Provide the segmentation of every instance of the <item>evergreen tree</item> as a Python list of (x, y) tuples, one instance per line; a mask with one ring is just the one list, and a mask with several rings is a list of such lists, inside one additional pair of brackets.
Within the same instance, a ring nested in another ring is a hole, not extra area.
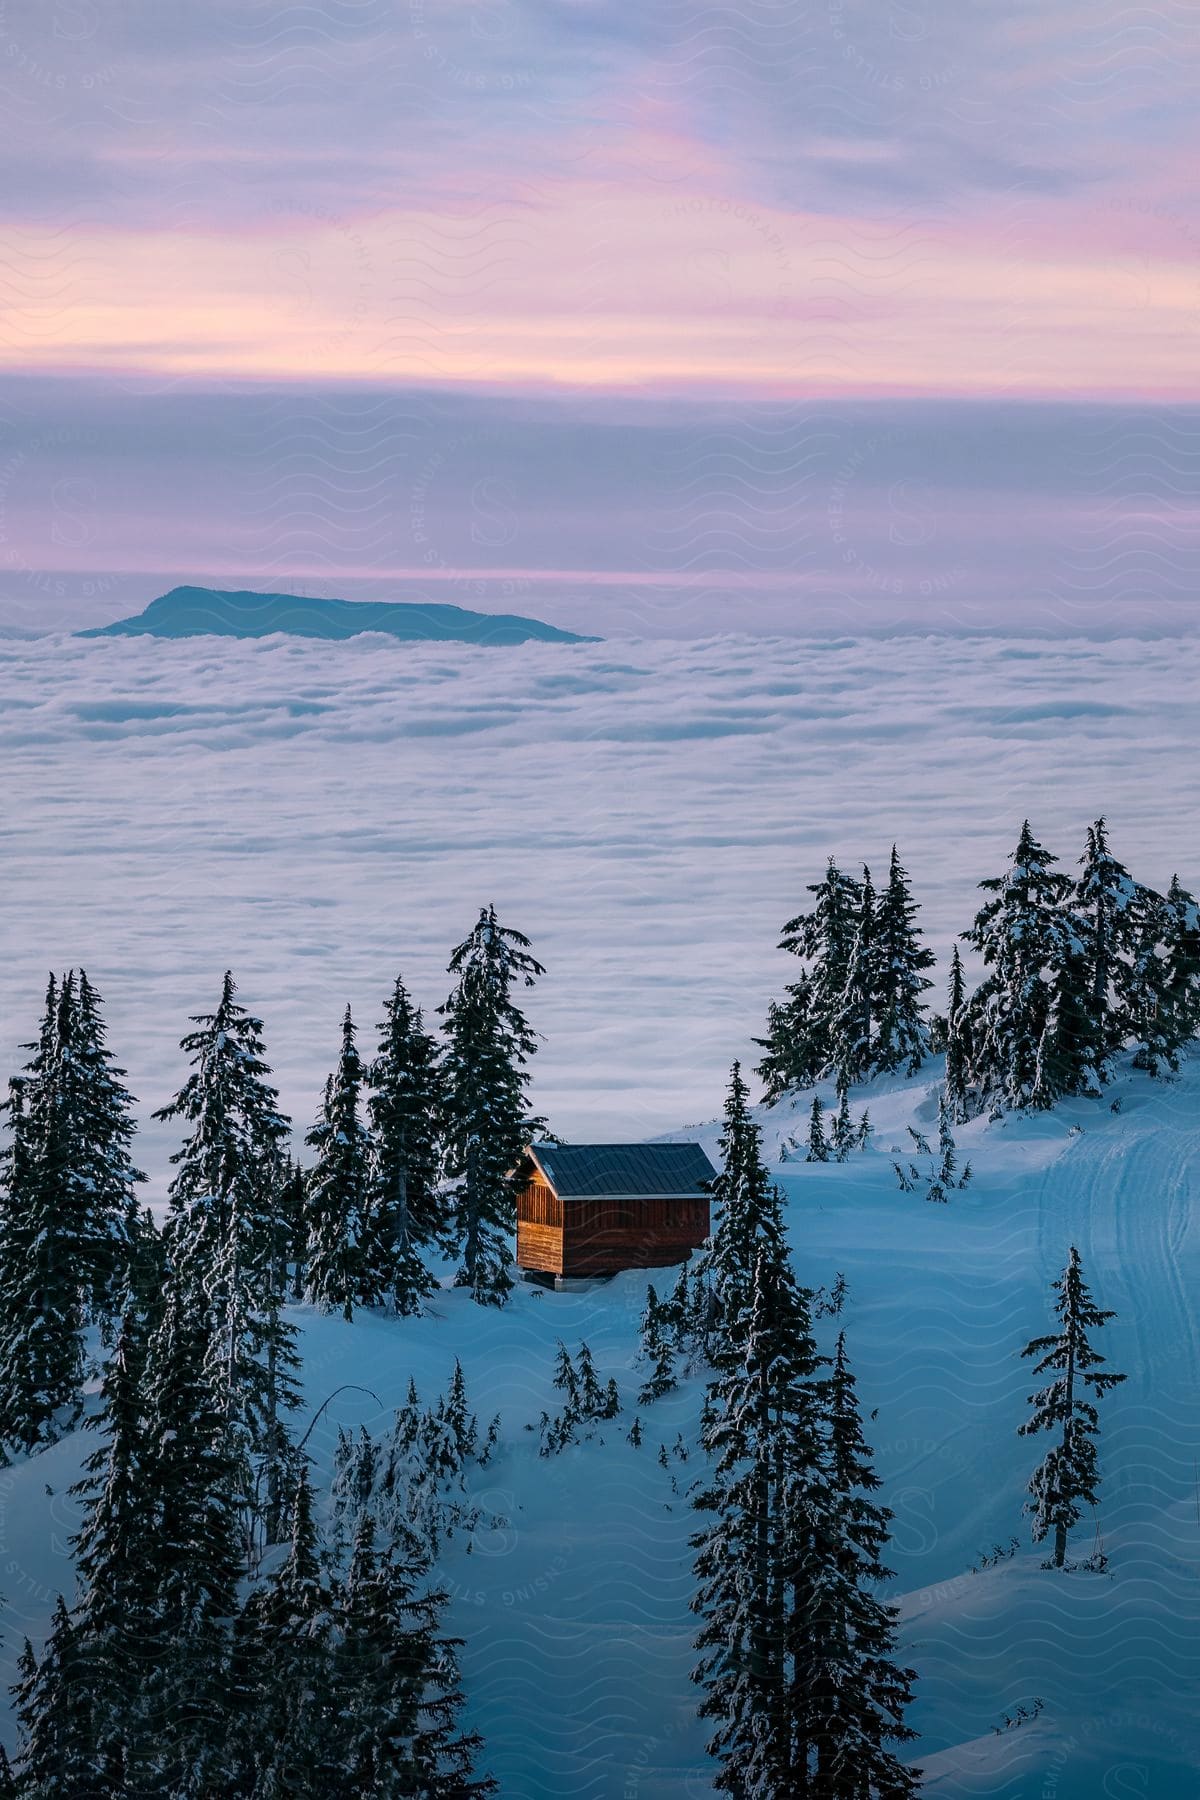
[(92, 1317), (107, 1327), (121, 1304), (126, 1269), (137, 1233), (136, 1185), (146, 1178), (133, 1164), (131, 1147), (136, 1128), (132, 1114), (133, 1098), (123, 1083), (125, 1069), (118, 1067), (106, 1044), (106, 1032), (99, 995), (81, 970), (73, 1007), (67, 1017), (70, 1078), (68, 1096), (74, 1142), (71, 1159), (72, 1178), (82, 1188), (82, 1244), (84, 1297)]
[(816, 1011), (816, 999), (813, 981), (806, 970), (802, 970), (796, 982), (786, 988), (783, 1000), (769, 1003), (765, 1037), (754, 1040), (765, 1053), (755, 1071), (764, 1086), (765, 1099), (772, 1105), (788, 1093), (809, 1088), (820, 1079), (827, 1065), (825, 1035)]
[(952, 953), (946, 1021), (945, 1066), (945, 1091), (952, 1123), (964, 1124), (970, 1115), (970, 1078), (971, 1052), (967, 1029), (968, 1019), (964, 974), (959, 949), (955, 943)]
[(248, 1281), (267, 1284), (274, 1278), (279, 1224), (279, 1164), (289, 1128), (277, 1105), (278, 1094), (265, 1078), (271, 1073), (264, 1059), (262, 1023), (236, 1001), (236, 984), (227, 970), (216, 1012), (192, 1017), (197, 1029), (181, 1039), (181, 1048), (192, 1062), (192, 1072), (179, 1093), (153, 1116), (160, 1121), (184, 1120), (191, 1129), (185, 1145), (171, 1157), (177, 1170), (170, 1186), (172, 1241), (207, 1251), (209, 1262), (235, 1231), (244, 1248), (243, 1265)]
[(36, 1660), (28, 1639), (18, 1663), (18, 1682), (15, 1691), (21, 1738), (15, 1777), (23, 1800), (92, 1800), (98, 1790), (99, 1771), (94, 1746), (89, 1671), (65, 1602), (60, 1594), (40, 1663)]
[(1036, 841), (1026, 820), (1008, 873), (979, 883), (991, 895), (965, 936), (982, 955), (988, 972), (971, 1001), (969, 1018), (973, 1083), (1001, 1105), (1047, 1109), (1062, 1095), (1080, 1090), (1087, 1082), (1084, 1015), (1086, 988), (1082, 975), (1079, 941), (1065, 904), (1071, 883), (1053, 867), (1057, 860)]
[(762, 1156), (761, 1131), (749, 1112), (748, 1093), (738, 1062), (733, 1063), (720, 1140), (721, 1170), (712, 1185), (713, 1231), (703, 1257), (708, 1309), (704, 1335), (706, 1353), (712, 1359), (736, 1353), (749, 1298), (753, 1272), (760, 1249), (766, 1243), (774, 1256), (780, 1253), (784, 1239), (779, 1191), (771, 1182)]
[(379, 1049), (370, 1071), (369, 1118), (373, 1133), (369, 1249), (373, 1285), (402, 1316), (420, 1312), (424, 1299), (436, 1289), (436, 1281), (427, 1268), (423, 1256), (443, 1245), (448, 1233), (439, 1190), (441, 1159), (442, 1082), (436, 1042), (424, 1029), (421, 1010), (414, 1006), (401, 979), (397, 977), (380, 1029)]
[(876, 1027), (871, 1066), (884, 1071), (903, 1069), (908, 1076), (916, 1073), (929, 1053), (929, 1032), (923, 995), (932, 985), (925, 972), (935, 963), (932, 952), (920, 942), (921, 932), (916, 924), (917, 906), (911, 895), (907, 877), (893, 845), (888, 884), (879, 904), (874, 932), (874, 973), (872, 1007)]
[(86, 1222), (81, 1184), (72, 1178), (72, 1129), (62, 1072), (61, 1031), (64, 1015), (59, 986), (51, 975), (38, 1039), (23, 1073), (10, 1082), (7, 1103), (9, 1140), (0, 1156), (0, 1460), (53, 1441), (74, 1423), (80, 1409), (84, 1368), (82, 1337)]
[(101, 1409), (87, 1423), (105, 1437), (85, 1461), (83, 1478), (72, 1490), (85, 1506), (85, 1521), (73, 1544), (81, 1595), (77, 1609), (77, 1636), (86, 1653), (93, 1718), (92, 1735), (97, 1762), (117, 1791), (139, 1791), (150, 1761), (144, 1693), (147, 1663), (157, 1631), (153, 1559), (161, 1514), (157, 1456), (148, 1436), (144, 1384), (152, 1315), (131, 1296), (101, 1385)]
[(188, 1289), (186, 1307), (196, 1318), (204, 1348), (205, 1376), (225, 1420), (226, 1450), (240, 1473), (241, 1505), (248, 1548), (257, 1521), (269, 1521), (279, 1502), (284, 1415), (296, 1406), (294, 1333), (283, 1317), (289, 1224), (285, 1204), (283, 1144), (289, 1129), (267, 1077), (261, 1022), (238, 1003), (232, 975), (226, 972), (217, 1011), (192, 1019), (197, 1028), (181, 1041), (193, 1070), (178, 1095), (154, 1116), (162, 1120), (183, 1119), (191, 1127), (186, 1142), (175, 1155), (166, 1238), (172, 1285)]
[(544, 971), (530, 953), (529, 942), (519, 931), (499, 925), (493, 906), (482, 910), (475, 928), (453, 953), (448, 970), (457, 977), (456, 986), (441, 1010), (446, 1022), (447, 1156), (450, 1175), (457, 1180), (457, 1233), (463, 1259), (455, 1283), (469, 1287), (477, 1302), (502, 1305), (512, 1287), (510, 1239), (515, 1228), (515, 1201), (530, 1140), (543, 1125), (528, 1114), (528, 1062), (537, 1047), (535, 1037), (512, 993), (519, 983), (529, 988)]
[(878, 959), (876, 897), (869, 869), (864, 866), (862, 883), (857, 885), (853, 932), (842, 991), (831, 1003), (829, 1018), (830, 1061), (840, 1092), (870, 1074), (874, 1063), (873, 1003), (877, 980)]
[(238, 1707), (241, 1784), (259, 1800), (288, 1800), (329, 1792), (325, 1749), (333, 1656), (333, 1597), (322, 1566), (307, 1470), (301, 1465), (292, 1497), (290, 1550), (266, 1583), (252, 1590), (239, 1616), (234, 1642), (232, 1687)]
[(201, 1794), (226, 1790), (229, 1775), (224, 1722), (228, 1679), (228, 1632), (245, 1548), (238, 1522), (243, 1483), (236, 1438), (231, 1434), (224, 1392), (213, 1380), (212, 1321), (195, 1303), (195, 1287), (174, 1265), (167, 1270), (162, 1316), (146, 1350), (144, 1441), (153, 1460), (144, 1480), (154, 1497), (154, 1528), (142, 1546), (151, 1618), (144, 1645), (147, 1659), (144, 1711), (147, 1731), (158, 1746), (154, 1772), (164, 1791)]
[(1079, 937), (1081, 967), (1087, 997), (1083, 1012), (1088, 1037), (1080, 1049), (1080, 1059), (1095, 1069), (1101, 1081), (1109, 1078), (1113, 1058), (1122, 1047), (1131, 1027), (1131, 982), (1139, 918), (1150, 896), (1140, 889), (1109, 849), (1106, 822), (1102, 816), (1087, 828), (1086, 845), (1072, 899)]
[(823, 1108), (819, 1096), (814, 1095), (810, 1113), (810, 1122), (806, 1160), (810, 1162), (823, 1162), (829, 1160), (829, 1148), (826, 1137), (823, 1119)]
[(677, 1386), (674, 1350), (663, 1315), (663, 1307), (652, 1284), (647, 1291), (647, 1302), (641, 1323), (642, 1356), (650, 1364), (650, 1371), (638, 1394), (638, 1404), (647, 1405)]
[(1200, 911), (1193, 897), (1174, 875), (1165, 897), (1143, 889), (1135, 925), (1129, 984), (1129, 1028), (1135, 1044), (1134, 1065), (1154, 1075), (1177, 1072), (1182, 1050), (1200, 1034)]
[(703, 1621), (695, 1644), (700, 1656), (693, 1677), (705, 1690), (700, 1712), (714, 1727), (708, 1748), (721, 1764), (714, 1784), (725, 1793), (774, 1800), (804, 1792), (811, 1742), (805, 1695), (795, 1677), (796, 1595), (807, 1595), (815, 1574), (805, 1548), (815, 1537), (808, 1517), (826, 1511), (820, 1363), (809, 1325), (808, 1298), (796, 1285), (786, 1258), (763, 1245), (755, 1265), (750, 1306), (743, 1330), (744, 1355), (721, 1369), (710, 1396), (705, 1446), (714, 1460), (713, 1478), (694, 1503), (711, 1521), (694, 1536), (698, 1590), (692, 1605)]
[(810, 1087), (832, 1069), (838, 1060), (833, 1034), (846, 1023), (848, 993), (854, 995), (859, 977), (865, 979), (865, 965), (861, 963), (857, 974), (852, 968), (856, 947), (865, 951), (864, 911), (870, 912), (870, 895), (864, 910), (864, 895), (858, 883), (841, 872), (831, 857), (824, 880), (808, 886), (814, 898), (811, 912), (796, 915), (784, 925), (779, 947), (799, 957), (806, 965), (795, 983), (787, 988), (784, 1000), (770, 1005), (765, 1038), (757, 1040), (766, 1053), (757, 1071), (764, 1084), (768, 1101), (774, 1102), (788, 1092)]
[(1040, 1542), (1053, 1530), (1054, 1538), (1053, 1565), (1064, 1567), (1069, 1529), (1079, 1521), (1082, 1505), (1095, 1506), (1099, 1479), (1096, 1443), (1100, 1422), (1094, 1402), (1126, 1378), (1123, 1374), (1100, 1370), (1105, 1358), (1092, 1346), (1087, 1333), (1105, 1325), (1116, 1314), (1097, 1308), (1084, 1281), (1078, 1252), (1072, 1245), (1067, 1266), (1054, 1285), (1059, 1331), (1030, 1341), (1021, 1355), (1039, 1357), (1034, 1374), (1055, 1371), (1054, 1381), (1028, 1399), (1034, 1414), (1018, 1429), (1021, 1436), (1050, 1431), (1059, 1435), (1029, 1483), (1034, 1540)]
[(842, 1331), (838, 1338), (828, 1390), (828, 1505), (817, 1515), (819, 1547), (809, 1615), (800, 1610), (793, 1621), (795, 1667), (804, 1675), (801, 1736), (809, 1745), (812, 1781), (807, 1791), (834, 1800), (896, 1800), (919, 1791), (920, 1771), (901, 1763), (889, 1746), (914, 1740), (916, 1734), (903, 1722), (916, 1673), (895, 1662), (896, 1610), (877, 1597), (876, 1589), (892, 1575), (884, 1565), (891, 1513), (874, 1499), (881, 1485), (862, 1433), (860, 1412)]
[(341, 1049), (337, 1067), (327, 1080), (321, 1116), (305, 1140), (318, 1156), (306, 1184), (307, 1235), (306, 1254), (306, 1295), (325, 1312), (340, 1310), (348, 1321), (356, 1304), (383, 1294), (373, 1293), (366, 1238), (366, 1218), (369, 1202), (370, 1143), (362, 1116), (361, 1097), (364, 1071), (357, 1049), (352, 1013), (348, 1005), (343, 1020)]
[(835, 1161), (842, 1162), (847, 1160), (857, 1141), (857, 1134), (851, 1117), (847, 1091), (843, 1087), (839, 1096), (839, 1103), (830, 1134), (830, 1145)]
[(460, 1732), (457, 1721), (462, 1704), (457, 1663), (457, 1641), (438, 1635), (444, 1594), (420, 1591), (420, 1571), (412, 1564), (376, 1552), (374, 1523), (367, 1514), (360, 1524), (349, 1572), (338, 1601), (338, 1639), (333, 1657), (331, 1728), (326, 1753), (335, 1792), (377, 1795), (383, 1800), (462, 1800), (496, 1791), (492, 1780), (474, 1774), (474, 1762), (481, 1746), (477, 1735)]

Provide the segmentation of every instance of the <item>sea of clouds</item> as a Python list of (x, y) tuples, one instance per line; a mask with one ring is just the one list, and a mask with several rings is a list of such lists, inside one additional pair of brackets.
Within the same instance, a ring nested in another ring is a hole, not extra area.
[(113, 1046), (128, 1069), (146, 1127), (140, 1150), (160, 1198), (173, 1137), (148, 1121), (184, 1075), (178, 1043), (189, 1015), (214, 1004), (223, 968), (232, 966), (247, 1004), (261, 1013), (284, 1102), (302, 1130), (311, 1123), (348, 1000), (370, 1046), (383, 997), (398, 970), (429, 1010), (447, 994), (446, 957), (486, 901), (529, 936), (548, 973), (527, 1003), (543, 1042), (536, 1064), (536, 1102), (565, 1136), (640, 1138), (715, 1114), (732, 1058), (752, 1059), (767, 1000), (792, 974), (776, 938), (831, 854), (881, 874), (897, 840), (941, 962), (975, 908), (974, 881), (1000, 870), (1023, 817), (1071, 864), (1088, 821), (1104, 810), (1118, 851), (1144, 880), (1200, 882), (1196, 737), (1200, 649), (1192, 638), (1049, 641), (910, 636), (856, 641), (734, 638), (490, 649), (401, 645), (366, 636), (352, 642), (84, 641), (66, 636), (0, 644), (4, 954), (0, 967), (0, 1069), (7, 1075), (34, 1029), (48, 969), (83, 964), (106, 998)]

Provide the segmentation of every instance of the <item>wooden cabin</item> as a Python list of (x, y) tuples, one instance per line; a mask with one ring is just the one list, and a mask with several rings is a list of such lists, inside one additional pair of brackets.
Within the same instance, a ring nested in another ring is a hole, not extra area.
[(527, 1154), (532, 1171), (517, 1200), (517, 1263), (535, 1280), (609, 1276), (624, 1269), (658, 1267), (683, 1261), (708, 1238), (710, 1213), (708, 1187), (717, 1172), (697, 1143), (660, 1143), (656, 1144), (532, 1145)]

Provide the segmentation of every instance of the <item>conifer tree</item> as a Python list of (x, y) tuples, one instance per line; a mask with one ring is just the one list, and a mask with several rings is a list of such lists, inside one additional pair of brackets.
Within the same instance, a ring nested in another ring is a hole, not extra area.
[(104, 1434), (102, 1443), (85, 1460), (83, 1477), (72, 1491), (85, 1506), (85, 1520), (73, 1543), (80, 1592), (76, 1632), (86, 1654), (93, 1717), (92, 1734), (97, 1761), (119, 1792), (122, 1781), (135, 1793), (146, 1776), (149, 1760), (147, 1709), (144, 1700), (146, 1668), (158, 1630), (152, 1560), (161, 1519), (158, 1460), (148, 1436), (144, 1382), (152, 1315), (131, 1294), (101, 1386), (101, 1409), (87, 1423)]
[(970, 1072), (971, 1054), (967, 1030), (967, 1005), (964, 974), (959, 950), (956, 943), (952, 951), (946, 1023), (945, 1068), (945, 1092), (952, 1122), (956, 1124), (965, 1123), (969, 1116), (970, 1102)]
[(0, 1156), (0, 1461), (55, 1440), (79, 1416), (84, 1368), (82, 1340), (86, 1218), (82, 1210), (83, 1187), (71, 1177), (72, 1132), (62, 1076), (61, 1035), (63, 1012), (58, 984), (51, 975), (39, 1037), (23, 1072), (10, 1082), (7, 1103), (9, 1140)]
[(171, 1157), (176, 1170), (170, 1189), (172, 1241), (179, 1245), (208, 1251), (209, 1261), (236, 1229), (244, 1252), (242, 1259), (247, 1278), (257, 1284), (273, 1279), (279, 1222), (279, 1162), (289, 1128), (277, 1105), (278, 1095), (267, 1079), (261, 1023), (236, 1000), (236, 984), (227, 970), (216, 1012), (192, 1017), (197, 1029), (181, 1039), (181, 1048), (192, 1061), (192, 1071), (180, 1092), (153, 1116), (160, 1121), (183, 1120), (191, 1129), (184, 1146)]
[(172, 1285), (189, 1289), (187, 1304), (202, 1336), (206, 1379), (225, 1419), (226, 1451), (238, 1469), (247, 1539), (278, 1498), (283, 1417), (296, 1405), (294, 1329), (281, 1316), (286, 1287), (285, 1250), (289, 1226), (284, 1203), (283, 1144), (290, 1128), (278, 1108), (264, 1055), (262, 1024), (239, 1003), (231, 973), (226, 972), (217, 1011), (192, 1019), (197, 1028), (181, 1041), (193, 1068), (180, 1093), (154, 1116), (163, 1120), (184, 1119), (191, 1131), (175, 1155), (166, 1238)]
[(783, 1000), (769, 1003), (765, 1037), (754, 1040), (765, 1053), (755, 1071), (763, 1085), (765, 1098), (771, 1105), (788, 1093), (809, 1088), (820, 1079), (827, 1065), (825, 1035), (816, 1012), (816, 999), (813, 981), (806, 970), (802, 970), (797, 980), (786, 988)]
[(823, 1108), (819, 1096), (814, 1095), (810, 1113), (810, 1120), (806, 1160), (812, 1162), (823, 1162), (829, 1160), (829, 1149), (823, 1119)]
[(100, 997), (81, 970), (69, 1021), (70, 1087), (68, 1099), (73, 1128), (72, 1176), (84, 1192), (82, 1242), (85, 1302), (92, 1317), (108, 1326), (121, 1304), (126, 1268), (137, 1232), (136, 1185), (147, 1178), (133, 1164), (131, 1148), (136, 1129), (132, 1097), (122, 1081), (126, 1071), (118, 1066), (107, 1047)]
[(835, 1115), (830, 1135), (830, 1145), (835, 1161), (842, 1162), (847, 1160), (857, 1141), (857, 1134), (851, 1117), (847, 1092), (844, 1088), (840, 1091), (838, 1108)]
[(195, 1287), (174, 1264), (167, 1269), (161, 1319), (150, 1340), (146, 1357), (144, 1439), (154, 1458), (144, 1479), (154, 1495), (155, 1527), (143, 1549), (150, 1608), (145, 1706), (147, 1729), (157, 1743), (156, 1775), (166, 1792), (221, 1791), (228, 1777), (224, 1723), (228, 1669), (228, 1623), (235, 1611), (235, 1588), (242, 1566), (244, 1542), (238, 1519), (244, 1481), (238, 1458), (238, 1441), (230, 1430), (225, 1395), (215, 1383), (212, 1319), (195, 1306)]
[(1075, 1092), (1086, 1082), (1086, 1067), (1081, 1061), (1081, 1006), (1087, 1001), (1080, 969), (1078, 938), (1065, 905), (1071, 884), (1054, 866), (1056, 859), (1035, 839), (1026, 820), (1008, 873), (979, 883), (991, 895), (965, 936), (982, 955), (988, 972), (972, 998), (969, 1017), (973, 1079), (985, 1095), (1002, 1105), (1046, 1109), (1064, 1094)]
[(721, 1169), (712, 1186), (713, 1231), (702, 1259), (709, 1301), (704, 1337), (708, 1357), (736, 1353), (758, 1253), (765, 1243), (774, 1256), (780, 1253), (784, 1239), (780, 1198), (763, 1161), (760, 1129), (749, 1113), (748, 1092), (737, 1061), (732, 1068), (719, 1144)]
[(1095, 1402), (1126, 1377), (1100, 1368), (1106, 1359), (1093, 1347), (1088, 1335), (1116, 1316), (1097, 1307), (1083, 1278), (1079, 1253), (1072, 1245), (1067, 1266), (1054, 1284), (1059, 1331), (1030, 1341), (1021, 1355), (1039, 1357), (1034, 1374), (1055, 1373), (1050, 1384), (1028, 1399), (1035, 1411), (1018, 1429), (1021, 1436), (1052, 1430), (1057, 1438), (1028, 1484), (1031, 1497), (1026, 1510), (1033, 1515), (1033, 1539), (1038, 1542), (1054, 1532), (1053, 1566), (1064, 1567), (1069, 1529), (1080, 1520), (1082, 1505), (1095, 1506), (1099, 1481), (1096, 1441), (1100, 1420)]
[(866, 934), (863, 929), (864, 895), (858, 883), (844, 874), (830, 858), (824, 880), (807, 888), (814, 897), (811, 912), (797, 914), (784, 925), (779, 947), (801, 958), (806, 965), (795, 983), (787, 988), (784, 1000), (770, 1005), (766, 1036), (758, 1041), (765, 1053), (757, 1071), (764, 1084), (768, 1101), (774, 1102), (787, 1092), (805, 1089), (827, 1074), (838, 1060), (833, 1036), (840, 1023), (845, 1024), (847, 991), (854, 988), (853, 962), (856, 944), (865, 949)]
[(445, 1595), (421, 1590), (419, 1570), (410, 1562), (377, 1553), (374, 1523), (368, 1513), (360, 1523), (349, 1572), (340, 1593), (337, 1616), (338, 1638), (333, 1657), (331, 1727), (326, 1755), (337, 1771), (337, 1792), (379, 1795), (381, 1800), (462, 1800), (494, 1792), (494, 1782), (475, 1774), (474, 1763), (481, 1747), (477, 1734), (461, 1732), (457, 1723), (462, 1704), (457, 1661), (458, 1641), (440, 1636), (439, 1623)]
[(327, 1080), (321, 1115), (305, 1140), (318, 1156), (306, 1182), (306, 1295), (325, 1312), (339, 1310), (351, 1320), (355, 1304), (383, 1296), (371, 1292), (366, 1220), (369, 1198), (370, 1143), (362, 1115), (361, 1094), (364, 1073), (357, 1047), (351, 1008), (347, 1006), (343, 1020), (341, 1048), (337, 1067)]
[(544, 971), (530, 953), (529, 940), (516, 930), (499, 924), (493, 907), (483, 908), (472, 932), (451, 955), (449, 969), (457, 984), (441, 1010), (446, 1030), (447, 1151), (449, 1172), (457, 1182), (457, 1234), (463, 1260), (455, 1282), (471, 1289), (474, 1299), (483, 1304), (503, 1304), (511, 1288), (511, 1237), (515, 1227), (515, 1201), (530, 1140), (543, 1125), (529, 1115), (527, 1065), (536, 1048), (536, 1038), (514, 996), (515, 986), (531, 986)]
[(932, 985), (926, 973), (935, 960), (931, 951), (920, 942), (921, 932), (916, 923), (917, 910), (906, 875), (893, 845), (888, 884), (878, 906), (874, 932), (874, 971), (872, 1007), (876, 1027), (871, 1066), (884, 1071), (903, 1069), (907, 1075), (916, 1074), (929, 1053), (929, 1032), (923, 995)]
[(307, 1471), (302, 1464), (291, 1500), (291, 1533), (288, 1554), (268, 1579), (251, 1592), (239, 1616), (234, 1640), (232, 1688), (238, 1705), (239, 1761), (243, 1786), (259, 1800), (289, 1800), (330, 1791), (325, 1749), (333, 1650), (333, 1596), (322, 1565)]
[(19, 1680), (15, 1690), (21, 1741), (15, 1774), (23, 1800), (94, 1800), (99, 1774), (94, 1744), (89, 1673), (67, 1605), (59, 1594), (40, 1663), (27, 1638), (18, 1665)]
[(817, 1578), (811, 1598), (812, 1615), (798, 1611), (792, 1622), (795, 1665), (801, 1676), (801, 1737), (809, 1746), (812, 1780), (809, 1792), (836, 1800), (896, 1800), (919, 1791), (920, 1771), (900, 1762), (890, 1746), (912, 1741), (917, 1735), (903, 1722), (916, 1673), (895, 1661), (897, 1625), (896, 1610), (878, 1597), (876, 1589), (892, 1575), (884, 1565), (891, 1513), (874, 1499), (881, 1485), (863, 1436), (855, 1386), (842, 1331), (838, 1337), (827, 1393), (828, 1505), (817, 1514)]
[(714, 1784), (727, 1794), (777, 1800), (806, 1791), (800, 1771), (808, 1766), (811, 1734), (805, 1735), (804, 1696), (795, 1678), (795, 1594), (812, 1584), (802, 1545), (814, 1535), (805, 1519), (827, 1508), (818, 1356), (811, 1332), (807, 1296), (794, 1283), (787, 1257), (762, 1246), (755, 1266), (741, 1358), (730, 1358), (713, 1385), (704, 1445), (714, 1460), (713, 1478), (694, 1503), (711, 1521), (694, 1536), (698, 1590), (692, 1605), (703, 1621), (695, 1645), (700, 1654), (693, 1678), (706, 1691), (699, 1712), (714, 1725), (708, 1748), (721, 1764)]
[(647, 1289), (647, 1302), (641, 1323), (642, 1354), (649, 1366), (649, 1373), (638, 1394), (638, 1404), (647, 1405), (677, 1386), (674, 1349), (665, 1325), (662, 1304), (652, 1284)]
[(878, 979), (877, 902), (869, 868), (864, 866), (862, 884), (857, 884), (853, 931), (841, 994), (831, 999), (829, 1018), (830, 1061), (840, 1091), (870, 1074), (874, 1063), (873, 1004)]
[(1086, 845), (1071, 900), (1080, 940), (1079, 956), (1087, 1000), (1081, 1010), (1088, 1039), (1080, 1048), (1080, 1059), (1094, 1068), (1101, 1081), (1110, 1078), (1112, 1061), (1131, 1029), (1131, 982), (1138, 921), (1150, 896), (1136, 884), (1109, 848), (1106, 821), (1102, 816), (1087, 828)]
[(370, 1070), (368, 1111), (372, 1132), (371, 1197), (369, 1248), (373, 1285), (402, 1316), (419, 1312), (425, 1298), (437, 1288), (423, 1258), (447, 1240), (448, 1226), (439, 1189), (443, 1100), (441, 1073), (436, 1042), (425, 1030), (420, 1008), (414, 1006), (401, 978), (397, 978), (380, 1027), (379, 1050)]
[(1175, 875), (1164, 897), (1140, 889), (1141, 903), (1135, 925), (1129, 984), (1129, 1027), (1135, 1046), (1134, 1065), (1154, 1075), (1177, 1072), (1182, 1050), (1200, 1034), (1200, 907)]

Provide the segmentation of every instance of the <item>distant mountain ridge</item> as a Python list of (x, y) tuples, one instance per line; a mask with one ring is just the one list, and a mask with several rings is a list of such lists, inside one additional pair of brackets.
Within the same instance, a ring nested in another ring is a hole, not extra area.
[(151, 635), (168, 639), (207, 635), (257, 639), (277, 633), (330, 640), (344, 640), (366, 632), (379, 632), (403, 641), (458, 642), (503, 646), (529, 642), (579, 643), (596, 641), (520, 615), (480, 613), (441, 603), (358, 602), (298, 595), (180, 586), (151, 602), (141, 614), (76, 634), (83, 637)]

